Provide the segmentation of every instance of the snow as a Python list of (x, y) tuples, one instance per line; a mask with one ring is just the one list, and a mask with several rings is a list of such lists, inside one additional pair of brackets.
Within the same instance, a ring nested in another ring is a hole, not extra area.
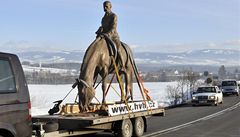
[(181, 56), (168, 55), (167, 57), (169, 58), (178, 59), (183, 59), (183, 57)]
[(210, 53), (212, 51), (210, 50), (207, 50), (203, 51), (203, 53)]
[[(70, 84), (64, 85), (31, 85), (31, 84), (27, 87), (29, 87), (32, 105), (32, 115), (38, 115), (47, 114), (48, 110), (54, 106), (53, 102), (59, 100), (63, 99), (71, 89), (72, 84), (71, 86)], [(165, 91), (167, 85), (172, 85), (170, 86), (176, 85), (176, 82), (150, 82), (144, 84), (145, 87), (149, 92), (150, 97), (154, 100), (158, 101), (159, 105), (165, 106), (167, 102), (169, 102), (167, 98), (167, 94)], [(121, 100), (117, 93), (111, 87), (106, 97), (107, 102), (117, 101)], [(63, 104), (66, 103), (74, 103), (77, 93), (77, 88), (75, 88), (64, 101)], [(133, 85), (134, 92), (133, 90), (134, 98), (134, 100), (140, 100), (142, 99), (141, 94), (139, 90), (138, 86), (135, 82)], [(101, 86), (100, 84), (96, 90), (96, 96), (99, 101), (103, 100), (102, 99), (102, 93)], [(120, 93), (119, 87), (117, 83), (112, 84), (112, 86), (118, 91), (119, 95)], [(92, 102), (97, 102), (94, 98)]]
[(41, 67), (35, 67), (24, 65), (22, 65), (23, 67), (24, 72), (31, 72), (29, 73), (38, 72), (46, 72), (58, 74), (63, 74), (71, 72), (72, 74), (72, 75), (77, 72), (75, 69), (70, 70), (66, 69), (51, 68)]

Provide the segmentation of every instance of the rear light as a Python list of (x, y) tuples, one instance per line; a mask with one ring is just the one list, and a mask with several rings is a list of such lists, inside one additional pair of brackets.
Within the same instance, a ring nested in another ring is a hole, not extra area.
[(31, 102), (29, 100), (28, 104), (28, 108), (30, 111), (31, 107)]
[(32, 120), (31, 111), (31, 102), (29, 100), (28, 104), (28, 108), (29, 114), (27, 117), (27, 120), (31, 121)]

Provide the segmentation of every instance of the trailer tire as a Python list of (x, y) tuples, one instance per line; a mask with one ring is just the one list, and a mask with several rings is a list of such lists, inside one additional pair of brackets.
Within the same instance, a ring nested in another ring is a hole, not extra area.
[(135, 137), (139, 137), (143, 135), (145, 127), (145, 125), (144, 121), (142, 117), (136, 117), (138, 118), (134, 118), (133, 121), (133, 136)]
[(49, 132), (57, 131), (59, 127), (58, 123), (50, 122), (46, 123), (44, 126), (43, 124), (43, 128), (47, 134), (48, 131)]
[(116, 122), (115, 125), (114, 131), (114, 135), (118, 137), (131, 137), (133, 133), (133, 127), (132, 123), (130, 119), (124, 119), (126, 120)]

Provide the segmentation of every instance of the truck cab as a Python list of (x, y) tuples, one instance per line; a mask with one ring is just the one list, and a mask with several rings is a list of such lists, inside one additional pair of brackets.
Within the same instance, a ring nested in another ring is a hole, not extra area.
[(22, 67), (18, 57), (16, 55), (8, 53), (1, 53), (0, 51), (0, 137), (30, 137), (32, 133), (31, 115), (30, 112), (31, 106), (28, 88), (27, 85), (24, 75)]

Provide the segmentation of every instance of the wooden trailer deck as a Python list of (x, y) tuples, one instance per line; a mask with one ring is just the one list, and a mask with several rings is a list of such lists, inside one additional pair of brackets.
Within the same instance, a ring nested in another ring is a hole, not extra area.
[(33, 123), (40, 122), (55, 122), (59, 123), (59, 129), (68, 129), (83, 128), (95, 125), (108, 123), (121, 120), (138, 117), (145, 116), (150, 116), (155, 115), (164, 116), (165, 114), (165, 112), (163, 108), (160, 108), (151, 110), (146, 111), (134, 112), (128, 114), (124, 114), (113, 116), (102, 116), (98, 114), (94, 113), (78, 114), (58, 115), (60, 114), (53, 115), (49, 115), (35, 116), (31, 119), (33, 119)]

